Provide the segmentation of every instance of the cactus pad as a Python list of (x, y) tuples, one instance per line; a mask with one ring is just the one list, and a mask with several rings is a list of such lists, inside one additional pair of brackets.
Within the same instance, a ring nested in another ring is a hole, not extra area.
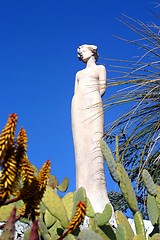
[(145, 169), (143, 169), (142, 176), (144, 184), (147, 189), (148, 193), (153, 196), (156, 196), (157, 193), (155, 185), (151, 176), (147, 170)]
[(102, 141), (101, 139), (100, 145), (101, 143), (101, 150), (103, 155), (106, 160), (108, 167), (109, 170), (112, 177), (115, 182), (119, 183), (119, 179), (120, 180), (116, 170), (116, 164), (113, 157), (112, 153), (108, 146), (103, 139)]
[(68, 218), (66, 210), (64, 206), (60, 197), (55, 193), (51, 187), (47, 186), (46, 190), (42, 199), (42, 201), (45, 206), (50, 213), (61, 222), (61, 224), (65, 229), (68, 224)]
[(126, 238), (124, 239), (133, 239), (134, 235), (134, 233), (126, 217), (122, 212), (118, 211), (116, 211), (115, 215), (117, 224), (120, 225), (122, 225), (123, 226), (125, 230), (125, 234)]
[(147, 210), (149, 217), (150, 220), (153, 226), (155, 223), (157, 223), (159, 215), (159, 213), (155, 198), (156, 197), (154, 197), (149, 194), (148, 193), (147, 204)]
[(68, 215), (68, 219), (71, 219), (72, 215), (73, 203), (73, 199), (74, 193), (70, 192), (66, 194), (62, 199), (62, 201), (66, 210)]
[(80, 188), (76, 191), (74, 192), (73, 201), (72, 218), (73, 217), (76, 211), (76, 209), (78, 202), (83, 201), (81, 202), (86, 202), (87, 197), (86, 196), (86, 192), (84, 188), (82, 187)]
[(17, 217), (19, 214), (18, 209), (20, 209), (23, 205), (23, 201), (19, 200), (21, 201), (14, 202), (16, 203), (11, 203), (7, 205), (1, 206), (0, 209), (0, 221), (3, 222), (1, 221), (6, 221), (10, 215), (11, 212), (14, 206), (16, 206), (17, 211), (16, 212)]
[(57, 187), (59, 191), (63, 192), (67, 191), (69, 183), (69, 182), (68, 178), (64, 178), (61, 184), (57, 186)]
[(96, 215), (95, 214), (94, 210), (89, 199), (87, 197), (86, 204), (87, 204), (86, 215), (87, 216), (91, 218), (92, 218)]
[(91, 239), (96, 240), (101, 240), (101, 238), (93, 231), (89, 229), (86, 229), (82, 230), (79, 234), (77, 239), (80, 240), (87, 240)]
[(145, 228), (143, 219), (141, 214), (138, 210), (134, 215), (134, 219), (136, 231), (137, 235), (141, 235), (143, 236), (142, 240), (144, 238), (146, 234), (145, 233)]
[(134, 213), (138, 211), (138, 206), (135, 194), (132, 186), (131, 181), (129, 178), (127, 173), (122, 164), (118, 163), (117, 162), (116, 167), (120, 180), (120, 188), (122, 192), (124, 197), (128, 204), (130, 208)]
[(1, 235), (0, 240), (4, 240), (8, 239), (13, 240), (14, 238), (15, 225), (16, 219), (16, 207), (14, 207), (10, 214), (10, 215), (4, 227), (3, 231)]
[(102, 213), (100, 214), (98, 214), (97, 218), (96, 221), (97, 219), (97, 224), (98, 226), (102, 226), (108, 223), (112, 215), (112, 209), (110, 204), (106, 204), (106, 205)]

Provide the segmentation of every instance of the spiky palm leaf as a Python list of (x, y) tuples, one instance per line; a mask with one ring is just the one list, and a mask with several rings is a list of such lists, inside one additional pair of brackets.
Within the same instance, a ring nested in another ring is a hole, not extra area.
[(137, 183), (137, 196), (142, 209), (145, 201), (144, 197), (145, 193), (142, 191), (143, 187), (141, 180), (141, 174), (144, 167), (148, 169), (151, 173), (155, 182), (159, 183), (160, 169), (160, 149), (158, 143), (160, 136), (160, 59), (160, 35), (159, 37), (160, 26), (154, 23), (148, 24), (133, 19), (124, 15), (120, 21), (137, 34), (139, 38), (136, 40), (130, 40), (122, 39), (133, 44), (134, 44), (140, 48), (141, 56), (135, 61), (126, 61), (120, 60), (118, 64), (115, 64), (115, 60), (112, 60), (114, 62), (114, 66), (111, 64), (111, 59), (108, 67), (114, 72), (114, 68), (119, 77), (110, 78), (109, 85), (112, 86), (118, 86), (119, 90), (115, 95), (110, 97), (104, 101), (104, 107), (106, 112), (115, 106), (119, 108), (125, 104), (131, 108), (112, 123), (108, 128), (105, 134), (107, 142), (112, 141), (116, 134), (120, 136), (119, 147), (120, 159), (125, 166), (129, 174), (131, 179)]

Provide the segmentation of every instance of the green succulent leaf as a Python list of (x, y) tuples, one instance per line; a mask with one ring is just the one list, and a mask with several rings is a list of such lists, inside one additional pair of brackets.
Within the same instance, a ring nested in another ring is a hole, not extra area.
[(100, 144), (101, 146), (101, 150), (104, 157), (107, 163), (108, 168), (113, 179), (115, 181), (118, 183), (119, 183), (119, 177), (116, 170), (116, 164), (114, 158), (110, 149), (107, 144), (104, 140), (101, 140)]
[(97, 224), (98, 226), (102, 226), (108, 223), (112, 215), (112, 208), (110, 204), (106, 204), (106, 205), (102, 213), (97, 215), (97, 219), (95, 220), (97, 220)]
[(67, 191), (69, 183), (69, 182), (68, 178), (64, 178), (61, 184), (57, 186), (57, 189), (62, 192), (63, 192)]
[(142, 176), (143, 181), (145, 186), (146, 187), (149, 194), (153, 196), (157, 196), (155, 195), (157, 194), (156, 187), (151, 176), (147, 170), (145, 169), (143, 169)]
[(115, 215), (117, 224), (123, 226), (125, 230), (125, 239), (133, 239), (134, 235), (134, 233), (129, 222), (128, 221), (126, 217), (122, 212), (118, 211), (116, 211)]
[(61, 198), (55, 193), (51, 187), (47, 186), (46, 190), (42, 199), (42, 201), (45, 206), (50, 213), (61, 222), (61, 224), (65, 229), (68, 224), (68, 222), (69, 222), (67, 213)]
[(70, 192), (66, 194), (62, 199), (62, 201), (64, 205), (68, 215), (68, 219), (71, 219), (72, 215), (73, 203), (73, 199), (74, 193)]
[(134, 215), (134, 219), (136, 231), (136, 232), (138, 236), (139, 234), (143, 236), (144, 238), (146, 236), (145, 231), (144, 222), (141, 214), (138, 210)]
[(80, 240), (87, 240), (92, 239), (97, 240), (101, 240), (101, 238), (93, 231), (89, 229), (86, 229), (82, 230), (79, 234), (77, 239)]
[(118, 163), (116, 165), (117, 172), (119, 176), (120, 180), (120, 188), (122, 192), (124, 197), (128, 204), (130, 208), (134, 213), (138, 211), (138, 206), (135, 194), (132, 186), (131, 181), (129, 178), (127, 173), (122, 164)]
[(159, 214), (158, 208), (156, 202), (155, 197), (154, 197), (149, 194), (148, 193), (147, 204), (147, 211), (149, 216), (150, 222), (151, 220), (152, 225), (156, 224), (158, 220)]

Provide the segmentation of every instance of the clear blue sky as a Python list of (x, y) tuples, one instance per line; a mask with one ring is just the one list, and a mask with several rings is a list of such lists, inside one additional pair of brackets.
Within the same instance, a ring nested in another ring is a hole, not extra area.
[[(31, 162), (40, 169), (44, 162), (49, 159), (52, 163), (51, 173), (57, 177), (60, 183), (64, 177), (68, 177), (70, 181), (69, 191), (75, 190), (75, 172), (74, 153), (71, 130), (70, 107), (74, 85), (74, 77), (76, 72), (84, 67), (84, 64), (78, 60), (76, 50), (79, 45), (86, 43), (94, 44), (99, 47), (99, 63), (106, 64), (105, 58), (110, 58), (131, 59), (137, 52), (137, 48), (115, 38), (113, 35), (116, 35), (132, 39), (132, 33), (116, 19), (121, 17), (122, 13), (145, 22), (146, 23), (150, 21), (151, 15), (147, 9), (154, 9), (155, 3), (149, 0), (116, 0), (112, 1), (106, 0), (61, 0), (57, 1), (51, 0), (0, 0), (0, 80), (1, 86), (0, 96), (1, 100), (0, 115), (0, 129), (2, 129), (6, 123), (9, 114), (14, 112), (18, 114), (19, 118), (18, 123), (18, 131), (21, 125), (26, 129), (29, 141), (28, 146), (28, 156)], [(112, 116), (108, 115), (104, 117), (108, 121), (112, 121)], [(108, 77), (113, 77), (114, 73), (108, 72)], [(108, 96), (109, 92), (107, 92), (104, 98)]]

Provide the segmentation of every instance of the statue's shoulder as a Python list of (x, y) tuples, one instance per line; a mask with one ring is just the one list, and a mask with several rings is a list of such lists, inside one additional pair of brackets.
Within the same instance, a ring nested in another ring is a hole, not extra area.
[(104, 65), (97, 65), (98, 72), (102, 74), (106, 74), (106, 69)]
[(105, 66), (103, 65), (97, 65), (98, 69), (101, 70), (106, 70)]
[(77, 71), (76, 75), (79, 75), (82, 71), (83, 70), (78, 70), (80, 71)]
[(84, 72), (84, 69), (77, 71), (76, 76), (77, 78), (81, 76)]

